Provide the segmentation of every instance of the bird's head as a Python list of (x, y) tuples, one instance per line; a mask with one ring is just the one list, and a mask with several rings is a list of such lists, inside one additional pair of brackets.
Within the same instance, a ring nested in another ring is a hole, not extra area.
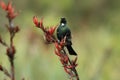
[(61, 23), (63, 25), (67, 24), (67, 22), (65, 18), (61, 18), (60, 24)]

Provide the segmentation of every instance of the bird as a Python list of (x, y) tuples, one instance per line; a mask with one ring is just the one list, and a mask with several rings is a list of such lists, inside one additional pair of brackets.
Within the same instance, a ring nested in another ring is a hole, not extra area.
[(60, 23), (57, 29), (57, 37), (60, 42), (64, 37), (66, 37), (65, 46), (67, 49), (70, 55), (75, 55), (76, 57), (77, 54), (72, 47), (72, 44), (71, 37), (72, 39), (71, 35), (71, 31), (68, 26), (67, 23), (67, 22), (66, 18), (62, 17), (64, 18), (61, 18)]

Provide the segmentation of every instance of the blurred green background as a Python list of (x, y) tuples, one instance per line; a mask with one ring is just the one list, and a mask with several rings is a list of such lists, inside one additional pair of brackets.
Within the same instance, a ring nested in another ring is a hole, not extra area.
[[(43, 34), (41, 30), (35, 27), (34, 26), (32, 19), (35, 15), (39, 17), (39, 19), (44, 16), (44, 25), (47, 26), (51, 26), (59, 24), (60, 18), (62, 17), (66, 17), (68, 21), (68, 23), (71, 29), (72, 33), (73, 48), (75, 49), (78, 54), (78, 62), (77, 70), (81, 80), (120, 80), (120, 0), (57, 0), (12, 0), (16, 10), (21, 12), (20, 13), (14, 21), (14, 24), (19, 26), (21, 30), (20, 31), (16, 36), (14, 39), (15, 44), (17, 51), (16, 55), (15, 56), (15, 68), (16, 76), (17, 80), (21, 80), (21, 78), (25, 77), (25, 80), (69, 80), (68, 77), (64, 71), (59, 59), (54, 53), (54, 46), (53, 44), (49, 45), (46, 45), (44, 40), (43, 39)], [(0, 7), (0, 34), (4, 40), (8, 43), (9, 43), (9, 34), (4, 26), (9, 23), (5, 17), (5, 13)], [(5, 48), (1, 44), (0, 46), (0, 64), (1, 64), (8, 69), (10, 68), (8, 60), (6, 56)], [(9, 80), (1, 71), (0, 73), (0, 80), (2, 80), (6, 78)], [(4, 0), (6, 3), (10, 0)]]

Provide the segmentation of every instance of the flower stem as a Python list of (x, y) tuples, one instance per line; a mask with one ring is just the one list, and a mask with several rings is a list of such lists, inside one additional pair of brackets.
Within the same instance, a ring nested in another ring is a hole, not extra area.
[[(76, 69), (74, 66), (73, 68), (70, 69), (74, 72), (76, 79), (76, 80), (80, 80)], [(68, 56), (68, 60), (71, 66), (72, 64), (72, 63), (69, 57), (64, 49), (63, 48), (64, 54), (66, 54)]]
[[(10, 46), (12, 49), (13, 45), (13, 39), (15, 34), (12, 29), (13, 29), (13, 24), (12, 19), (9, 19), (9, 27), (10, 31), (9, 29), (10, 37)], [(11, 80), (15, 80), (15, 76), (14, 65), (14, 54), (15, 54), (12, 50), (12, 57), (9, 57), (10, 61), (11, 69)]]
[(11, 68), (11, 80), (15, 80), (15, 76), (14, 65), (14, 59), (12, 59), (10, 60)]

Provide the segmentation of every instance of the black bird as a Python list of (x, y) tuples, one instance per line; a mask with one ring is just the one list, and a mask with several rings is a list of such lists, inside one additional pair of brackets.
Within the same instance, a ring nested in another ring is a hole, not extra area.
[(60, 42), (66, 35), (66, 45), (65, 45), (68, 50), (69, 54), (72, 55), (77, 55), (75, 51), (74, 51), (72, 47), (71, 36), (71, 32), (68, 26), (67, 27), (67, 22), (65, 18), (61, 18), (60, 24), (58, 28), (57, 29), (57, 37)]

